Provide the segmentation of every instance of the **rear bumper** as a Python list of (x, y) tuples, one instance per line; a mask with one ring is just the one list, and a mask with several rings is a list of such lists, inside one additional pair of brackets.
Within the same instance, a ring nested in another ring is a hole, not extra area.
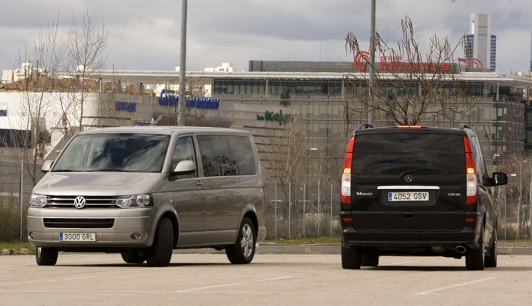
[(345, 219), (351, 218), (351, 213), (348, 211), (342, 211), (340, 216), (342, 227), (342, 247), (347, 248), (351, 246), (374, 247), (393, 251), (394, 250), (417, 249), (426, 248), (441, 247), (449, 249), (453, 249), (457, 246), (464, 246), (473, 249), (479, 248), (480, 232), (482, 221), (482, 214), (475, 212), (467, 212), (464, 216), (473, 219), (473, 221), (464, 223), (462, 229), (454, 230), (438, 230), (438, 224), (431, 224), (432, 228), (425, 230), (409, 230), (395, 229), (391, 230), (385, 229), (355, 229), (352, 222), (346, 222)]
[(479, 234), (473, 229), (465, 229), (459, 232), (373, 232), (359, 232), (350, 227), (342, 229), (342, 247), (357, 246), (364, 246), (394, 248), (415, 247), (431, 247), (435, 246), (452, 247), (460, 245), (467, 246), (471, 248), (477, 248)]

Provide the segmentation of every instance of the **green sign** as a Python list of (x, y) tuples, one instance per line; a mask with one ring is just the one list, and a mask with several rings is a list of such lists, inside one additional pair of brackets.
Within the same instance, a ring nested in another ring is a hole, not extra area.
[(271, 111), (266, 111), (264, 115), (257, 115), (257, 120), (264, 121), (274, 121), (279, 122), (280, 125), (285, 124), (288, 122), (293, 120), (293, 119), (292, 115), (288, 114), (283, 115), (282, 110), (280, 110), (279, 113), (269, 112)]

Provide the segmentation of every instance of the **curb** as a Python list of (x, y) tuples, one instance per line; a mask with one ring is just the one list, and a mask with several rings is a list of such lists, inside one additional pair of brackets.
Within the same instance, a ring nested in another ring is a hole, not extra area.
[[(323, 244), (301, 245), (286, 245), (270, 243), (261, 243), (256, 250), (256, 254), (278, 254), (293, 255), (297, 254), (299, 255), (322, 254), (335, 254), (339, 255), (341, 253), (340, 244)], [(532, 255), (532, 242), (502, 242), (498, 241), (497, 251), (498, 255)], [(225, 251), (217, 251), (213, 249), (183, 249), (173, 251), (174, 254), (216, 254), (225, 253)]]

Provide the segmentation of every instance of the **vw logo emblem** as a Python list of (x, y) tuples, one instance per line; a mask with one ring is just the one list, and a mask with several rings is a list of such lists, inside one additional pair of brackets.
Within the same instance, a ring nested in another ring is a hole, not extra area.
[(83, 208), (86, 204), (86, 199), (83, 197), (81, 196), (79, 196), (75, 198), (74, 202), (74, 206), (79, 209)]
[(408, 183), (412, 182), (413, 179), (411, 175), (406, 175), (404, 178), (407, 183), (408, 181)]

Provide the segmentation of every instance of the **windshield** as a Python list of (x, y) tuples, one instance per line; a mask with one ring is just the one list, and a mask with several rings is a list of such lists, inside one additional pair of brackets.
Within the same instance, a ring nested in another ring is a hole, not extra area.
[(113, 134), (104, 133), (96, 134), (78, 135), (70, 142), (55, 164), (52, 170), (53, 172), (64, 171), (84, 172), (91, 171), (115, 171), (138, 172), (161, 172), (166, 154), (170, 136), (166, 135), (141, 134), (127, 133)]

